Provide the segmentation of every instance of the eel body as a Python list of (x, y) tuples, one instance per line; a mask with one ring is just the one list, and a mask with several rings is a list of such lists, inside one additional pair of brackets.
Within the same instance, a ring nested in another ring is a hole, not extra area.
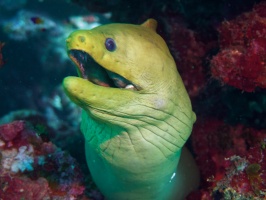
[(96, 184), (107, 199), (118, 200), (156, 200), (181, 199), (197, 186), (198, 175), (195, 169), (195, 163), (189, 153), (183, 152), (180, 160), (182, 149), (191, 132), (195, 117), (191, 107), (191, 103), (180, 76), (177, 71), (175, 63), (164, 40), (156, 32), (157, 21), (150, 19), (140, 25), (124, 24), (110, 24), (97, 27), (91, 30), (79, 30), (71, 34), (67, 39), (67, 47), (68, 55), (76, 65), (79, 77), (66, 77), (63, 82), (64, 89), (69, 98), (83, 109), (81, 129), (85, 139), (86, 160), (93, 178)]

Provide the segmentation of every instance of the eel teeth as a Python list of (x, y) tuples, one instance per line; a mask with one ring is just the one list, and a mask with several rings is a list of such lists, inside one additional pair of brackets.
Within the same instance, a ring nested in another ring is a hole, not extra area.
[(127, 86), (126, 84), (125, 89), (136, 90), (136, 88), (131, 84), (128, 85)]

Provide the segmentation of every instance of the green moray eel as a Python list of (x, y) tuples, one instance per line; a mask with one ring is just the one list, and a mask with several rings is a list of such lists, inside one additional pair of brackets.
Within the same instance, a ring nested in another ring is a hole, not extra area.
[(124, 24), (113, 24), (103, 25), (90, 30), (79, 30), (72, 33), (67, 39), (67, 47), (68, 55), (76, 65), (79, 77), (66, 77), (63, 82), (64, 90), (71, 100), (83, 109), (82, 117), (81, 130), (85, 138), (86, 160), (95, 183), (108, 200), (154, 200), (183, 199), (192, 190), (196, 188), (199, 180), (197, 169), (192, 157), (186, 149), (182, 148), (190, 135), (196, 117), (191, 107), (191, 103), (180, 76), (177, 71), (175, 63), (164, 40), (156, 32), (157, 21), (150, 19), (140, 25)]

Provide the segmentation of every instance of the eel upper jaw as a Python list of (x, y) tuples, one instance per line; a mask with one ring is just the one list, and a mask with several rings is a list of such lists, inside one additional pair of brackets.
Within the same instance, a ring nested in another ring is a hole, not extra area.
[(141, 90), (141, 88), (137, 86), (133, 83), (116, 73), (110, 71), (106, 69), (102, 66), (97, 63), (89, 54), (84, 51), (80, 50), (73, 49), (68, 51), (68, 54), (72, 61), (76, 64), (78, 71), (78, 75), (83, 78), (97, 85), (107, 87), (120, 88), (132, 90)]

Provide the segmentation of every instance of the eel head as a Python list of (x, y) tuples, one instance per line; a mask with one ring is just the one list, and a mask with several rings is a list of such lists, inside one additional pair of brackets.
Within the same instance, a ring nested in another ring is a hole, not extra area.
[[(162, 121), (174, 115), (173, 110), (179, 107), (179, 113), (183, 113), (184, 121), (191, 120), (191, 122), (184, 122), (189, 128), (188, 134), (185, 134), (184, 139), (189, 136), (194, 119), (194, 114), (191, 109), (190, 101), (176, 68), (175, 63), (164, 40), (156, 33), (157, 22), (153, 19), (149, 19), (141, 25), (123, 24), (110, 24), (97, 27), (91, 30), (79, 30), (72, 33), (67, 39), (67, 51), (69, 56), (76, 65), (79, 77), (66, 77), (63, 83), (66, 93), (70, 98), (74, 102), (85, 110), (91, 118), (109, 124), (114, 124), (120, 126), (130, 123), (139, 127), (154, 123), (157, 127), (158, 120)], [(180, 147), (186, 142), (182, 141)]]

